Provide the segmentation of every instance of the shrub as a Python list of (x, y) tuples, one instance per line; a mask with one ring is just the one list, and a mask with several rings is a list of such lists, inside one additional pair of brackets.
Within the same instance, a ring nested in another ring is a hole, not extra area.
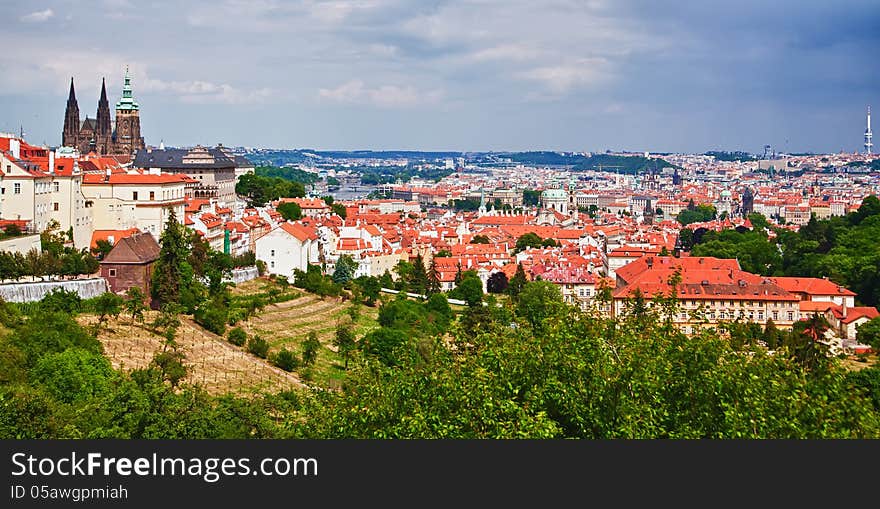
[(268, 342), (257, 335), (255, 335), (248, 340), (247, 345), (247, 350), (248, 352), (261, 358), (266, 358), (268, 354), (269, 346)]
[(247, 334), (241, 327), (237, 327), (230, 330), (227, 336), (228, 341), (233, 344), (237, 346), (243, 346), (247, 341)]
[(298, 361), (296, 355), (291, 351), (285, 348), (279, 351), (278, 353), (274, 355), (273, 364), (283, 370), (289, 372), (294, 370), (298, 365)]
[(209, 303), (199, 307), (194, 314), (194, 320), (203, 327), (208, 330), (222, 336), (226, 332), (227, 312), (227, 308), (215, 306)]

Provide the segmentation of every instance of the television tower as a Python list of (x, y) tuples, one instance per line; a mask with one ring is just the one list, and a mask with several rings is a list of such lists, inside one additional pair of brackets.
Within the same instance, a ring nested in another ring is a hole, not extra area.
[(871, 118), (871, 113), (870, 106), (868, 106), (867, 111), (867, 126), (864, 137), (864, 145), (865, 151), (868, 155), (872, 154), (872, 148), (873, 146), (872, 141)]

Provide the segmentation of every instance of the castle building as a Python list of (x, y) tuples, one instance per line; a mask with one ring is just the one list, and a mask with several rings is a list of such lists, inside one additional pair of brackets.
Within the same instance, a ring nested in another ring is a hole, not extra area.
[(139, 104), (133, 99), (130, 74), (126, 68), (122, 97), (116, 104), (116, 118), (112, 120), (104, 81), (102, 78), (102, 87), (95, 118), (80, 119), (79, 109), (75, 93), (73, 78), (71, 80), (62, 133), (62, 145), (77, 148), (82, 154), (94, 152), (100, 155), (131, 155), (134, 151), (144, 148), (145, 144), (140, 129)]

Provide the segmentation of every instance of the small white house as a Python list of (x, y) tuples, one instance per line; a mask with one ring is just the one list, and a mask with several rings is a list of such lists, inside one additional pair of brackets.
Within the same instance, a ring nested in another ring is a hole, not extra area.
[(266, 263), (268, 273), (282, 275), (292, 279), (296, 268), (305, 272), (310, 264), (319, 264), (319, 246), (317, 232), (312, 228), (297, 223), (285, 222), (256, 240), (256, 258)]

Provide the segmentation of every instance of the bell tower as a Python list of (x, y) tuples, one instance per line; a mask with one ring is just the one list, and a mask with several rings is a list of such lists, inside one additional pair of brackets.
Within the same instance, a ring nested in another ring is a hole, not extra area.
[(144, 148), (144, 141), (141, 135), (139, 117), (139, 104), (133, 99), (130, 74), (126, 66), (122, 97), (116, 104), (116, 129), (114, 139), (115, 148), (117, 153), (131, 154), (135, 151)]

